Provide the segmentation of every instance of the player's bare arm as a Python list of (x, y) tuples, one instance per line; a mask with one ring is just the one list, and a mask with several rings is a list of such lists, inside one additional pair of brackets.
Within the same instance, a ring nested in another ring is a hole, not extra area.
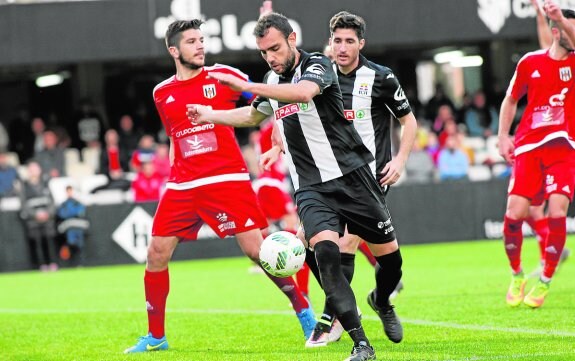
[(565, 34), (574, 45), (575, 43), (575, 24), (564, 17), (559, 6), (556, 1), (552, 0), (546, 0), (544, 4), (544, 9), (549, 19), (557, 23), (561, 29), (565, 32)]
[(517, 100), (508, 94), (504, 99), (501, 106), (498, 136), (499, 140), (499, 153), (506, 161), (512, 164), (514, 159), (514, 153), (515, 147), (513, 141), (510, 136), (510, 129), (517, 110)]
[(405, 164), (413, 146), (417, 132), (417, 122), (415, 116), (410, 111), (410, 113), (398, 119), (402, 126), (402, 133), (400, 141), (400, 147), (398, 153), (391, 161), (386, 164), (381, 173), (383, 176), (379, 183), (383, 186), (386, 185), (392, 185), (398, 181), (405, 168)]
[(267, 115), (260, 112), (251, 106), (247, 106), (229, 110), (213, 110), (211, 107), (197, 104), (187, 104), (187, 113), (188, 119), (192, 122), (203, 124), (208, 123), (227, 125), (237, 127), (251, 127), (259, 125), (262, 121), (266, 119)]
[(320, 93), (320, 88), (316, 83), (305, 80), (300, 81), (294, 84), (273, 84), (253, 83), (245, 81), (229, 74), (214, 72), (210, 72), (209, 77), (217, 80), (222, 84), (226, 85), (237, 91), (246, 91), (261, 96), (277, 100), (281, 102), (294, 103), (306, 103), (312, 100), (312, 98)]
[(274, 123), (271, 138), (272, 142), (272, 146), (267, 152), (263, 153), (260, 157), (259, 165), (261, 169), (266, 170), (270, 170), (272, 165), (277, 162), (282, 152), (285, 152), (283, 143), (276, 123)]
[(552, 34), (550, 29), (540, 0), (531, 0), (532, 5), (536, 12), (536, 20), (538, 40), (540, 48), (547, 49), (551, 46), (552, 42)]

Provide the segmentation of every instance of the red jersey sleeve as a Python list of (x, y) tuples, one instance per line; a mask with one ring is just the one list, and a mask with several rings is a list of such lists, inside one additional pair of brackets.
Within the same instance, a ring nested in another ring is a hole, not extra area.
[(527, 93), (528, 78), (526, 75), (528, 72), (528, 63), (527, 59), (530, 54), (526, 54), (518, 63), (514, 74), (511, 80), (509, 87), (507, 91), (507, 95), (518, 101), (520, 99)]

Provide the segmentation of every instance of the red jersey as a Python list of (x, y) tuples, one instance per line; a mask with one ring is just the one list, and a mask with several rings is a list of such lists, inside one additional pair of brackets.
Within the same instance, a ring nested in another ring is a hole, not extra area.
[(210, 105), (213, 109), (222, 110), (233, 109), (241, 96), (241, 92), (237, 92), (226, 86), (219, 84), (215, 79), (207, 79), (207, 73), (211, 71), (221, 72), (234, 75), (246, 81), (248, 76), (236, 69), (228, 66), (217, 64), (211, 67), (204, 67), (200, 73), (192, 79), (180, 81), (174, 76), (160, 83), (154, 88), (153, 95), (155, 104), (168, 136), (172, 139), (173, 144), (174, 160), (166, 188), (180, 190), (194, 188), (198, 186), (228, 181), (249, 181), (249, 174), (241, 152), (235, 138), (233, 127), (210, 124), (197, 124), (190, 122), (187, 116), (186, 104)]
[(534, 149), (554, 139), (561, 138), (566, 138), (575, 149), (573, 138), (575, 131), (575, 93), (573, 73), (575, 69), (575, 53), (571, 52), (565, 60), (554, 60), (549, 55), (549, 50), (541, 50), (528, 53), (519, 61), (514, 75), (507, 91), (507, 95), (517, 100), (527, 94), (527, 104), (515, 135), (515, 156)]
[[(274, 120), (272, 119), (263, 124), (260, 130), (258, 142), (259, 149), (257, 149), (260, 155), (266, 152), (272, 148), (272, 136)], [(272, 178), (276, 179), (280, 181), (284, 181), (286, 175), (284, 169), (285, 168), (281, 154), (279, 160), (270, 166), (270, 170), (263, 170), (261, 174), (257, 178)]]

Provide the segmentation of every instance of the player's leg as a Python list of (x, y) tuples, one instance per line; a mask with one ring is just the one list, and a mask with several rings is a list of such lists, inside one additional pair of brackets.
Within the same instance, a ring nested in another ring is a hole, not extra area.
[(136, 345), (125, 350), (125, 353), (136, 353), (150, 351), (164, 350), (168, 348), (168, 344), (165, 335), (165, 314), (166, 302), (169, 291), (169, 280), (168, 263), (179, 241), (178, 237), (165, 237), (153, 236), (148, 248), (148, 255), (146, 269), (144, 279), (146, 303), (148, 318), (148, 334), (140, 338)]
[(529, 277), (539, 277), (541, 271), (544, 264), (545, 244), (549, 231), (547, 219), (544, 213), (545, 205), (544, 201), (537, 205), (533, 204), (536, 201), (534, 200), (529, 208), (529, 212), (528, 216), (525, 221), (526, 221), (534, 233), (537, 241), (540, 253), (540, 264), (535, 270), (530, 273)]
[(506, 301), (509, 305), (514, 307), (519, 305), (523, 301), (524, 295), (524, 290), (527, 279), (524, 274), (521, 263), (521, 252), (523, 241), (523, 236), (522, 229), (523, 221), (527, 215), (530, 204), (530, 200), (522, 196), (511, 194), (508, 197), (507, 208), (504, 219), (503, 237), (506, 254), (508, 258), (512, 273), (512, 279), (506, 297)]
[[(307, 300), (292, 277), (281, 278), (273, 276), (265, 272), (268, 278), (288, 297), (299, 320), (306, 339), (311, 335), (316, 323), (315, 316)], [(243, 252), (251, 259), (259, 265), (259, 252), (263, 238), (260, 229), (253, 229), (235, 234), (236, 238), (239, 245)]]

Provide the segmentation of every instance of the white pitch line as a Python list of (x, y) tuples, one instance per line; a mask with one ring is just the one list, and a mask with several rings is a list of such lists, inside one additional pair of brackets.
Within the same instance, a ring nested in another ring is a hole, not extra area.
[[(559, 330), (548, 330), (524, 328), (501, 327), (485, 325), (467, 324), (461, 324), (450, 322), (410, 319), (405, 319), (401, 318), (402, 323), (414, 325), (475, 331), (485, 331), (509, 333), (515, 333), (550, 336), (575, 337), (575, 332)], [(110, 313), (145, 313), (145, 308), (106, 309), (28, 309), (0, 308), (0, 314), (19, 314), (23, 315), (46, 314), (83, 314)], [(166, 313), (215, 314), (229, 315), (233, 314), (254, 315), (293, 315), (293, 311), (263, 310), (231, 309), (195, 309), (180, 308), (176, 309), (168, 309)], [(362, 320), (379, 321), (379, 317), (362, 315)]]

